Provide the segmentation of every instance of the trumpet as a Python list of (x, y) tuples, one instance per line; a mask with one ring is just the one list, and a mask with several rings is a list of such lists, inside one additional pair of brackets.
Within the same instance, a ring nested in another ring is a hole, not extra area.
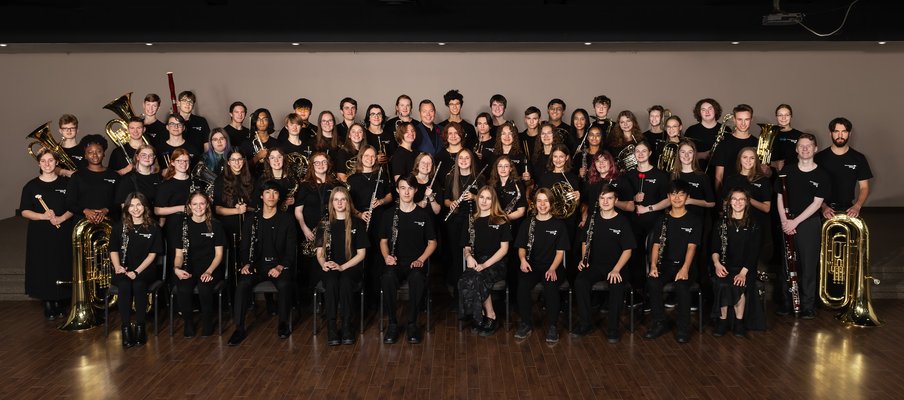
[(40, 158), (34, 150), (34, 145), (39, 145), (52, 154), (59, 160), (63, 168), (73, 171), (77, 171), (77, 167), (75, 163), (55, 140), (50, 131), (50, 122), (47, 122), (25, 137), (32, 140), (26, 148), (29, 154), (38, 162)]

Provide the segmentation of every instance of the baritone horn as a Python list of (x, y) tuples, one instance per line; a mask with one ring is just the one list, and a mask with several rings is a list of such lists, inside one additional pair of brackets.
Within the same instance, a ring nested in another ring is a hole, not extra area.
[(843, 214), (837, 214), (822, 225), (819, 278), (819, 298), (827, 307), (844, 310), (835, 317), (844, 324), (859, 327), (873, 327), (883, 325), (873, 310), (871, 303), (870, 284), (879, 284), (879, 280), (871, 277), (869, 267), (869, 231), (863, 220)]
[[(131, 98), (132, 92), (128, 92), (112, 101), (101, 108), (115, 112), (118, 118), (109, 121), (105, 127), (105, 132), (110, 139), (119, 146), (123, 147), (130, 142), (130, 136), (127, 128), (129, 120), (135, 116), (134, 112), (131, 105)], [(142, 134), (142, 139), (145, 144), (149, 144), (148, 140)], [(127, 153), (126, 152), (126, 157), (128, 161)]]
[(72, 171), (76, 171), (77, 167), (75, 163), (55, 140), (52, 135), (50, 128), (50, 122), (47, 122), (25, 137), (32, 140), (27, 147), (28, 154), (38, 161), (39, 157), (34, 149), (35, 144), (39, 145), (52, 154), (59, 160), (62, 168)]
[(761, 128), (761, 132), (757, 142), (756, 155), (760, 162), (765, 165), (769, 165), (771, 161), (771, 156), (773, 143), (779, 131), (775, 125), (771, 124), (756, 124)]

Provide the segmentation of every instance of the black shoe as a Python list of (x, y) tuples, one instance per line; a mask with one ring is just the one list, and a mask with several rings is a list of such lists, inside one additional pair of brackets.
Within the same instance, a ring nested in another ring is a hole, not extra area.
[(189, 321), (184, 321), (184, 337), (187, 338), (192, 338), (196, 335), (195, 330), (193, 324)]
[(779, 316), (786, 316), (790, 314), (790, 310), (786, 307), (781, 307), (777, 309), (776, 308), (775, 314)]
[(497, 319), (491, 319), (487, 318), (487, 323), (481, 327), (478, 333), (480, 337), (488, 337), (493, 335), (498, 328), (498, 324)]
[(122, 346), (125, 348), (132, 348), (135, 344), (132, 333), (131, 326), (121, 327)]
[(678, 331), (680, 332), (676, 332), (675, 339), (678, 343), (684, 344), (689, 342), (690, 340), (690, 334), (687, 332), (682, 332)]
[(213, 325), (211, 324), (204, 324), (202, 328), (202, 331), (201, 336), (204, 337), (209, 337), (213, 335), (214, 329)]
[(733, 332), (734, 336), (739, 337), (746, 337), (746, 333), (747, 331), (745, 321), (742, 319), (736, 319), (733, 328)]
[(422, 339), (422, 334), (416, 323), (410, 323), (407, 328), (408, 342), (411, 344), (417, 344), (421, 343)]
[(608, 343), (612, 344), (616, 344), (619, 343), (620, 339), (620, 332), (617, 330), (613, 331), (611, 331), (607, 332), (607, 339)]
[(550, 325), (547, 330), (546, 341), (548, 343), (557, 343), (559, 340), (559, 334), (556, 325)]
[(44, 315), (46, 320), (51, 321), (57, 319), (56, 313), (54, 309), (53, 302), (49, 301), (45, 301), (44, 304)]
[(66, 302), (60, 301), (54, 301), (52, 302), (53, 308), (53, 313), (56, 317), (57, 318), (62, 318), (65, 314), (67, 310)]
[(658, 322), (654, 322), (648, 330), (644, 336), (645, 339), (655, 339), (661, 336), (668, 331), (668, 325), (663, 321)]
[(809, 310), (805, 311), (802, 311), (798, 317), (804, 320), (812, 320), (816, 318), (816, 314), (814, 310)]
[(398, 341), (400, 332), (397, 324), (392, 324), (391, 322), (388, 326), (384, 334), (383, 342), (386, 344), (393, 344)]
[(580, 324), (578, 327), (571, 332), (571, 336), (574, 337), (583, 337), (589, 335), (594, 329), (593, 325), (588, 325)]
[(327, 344), (330, 346), (337, 346), (341, 343), (339, 335), (334, 323), (328, 323), (328, 329)]
[(466, 318), (472, 322), (472, 332), (478, 334), (482, 331), (486, 329), (489, 323), (489, 319), (485, 316), (480, 317), (482, 318), (476, 319), (470, 316)]
[(521, 340), (525, 339), (531, 335), (532, 329), (530, 325), (526, 323), (521, 322), (514, 336), (516, 339)]
[(341, 341), (342, 345), (353, 345), (355, 342), (355, 337), (354, 333), (350, 327), (347, 326), (342, 328), (341, 335)]
[(246, 337), (246, 332), (242, 329), (236, 329), (227, 342), (227, 346), (236, 346), (242, 342)]
[(278, 312), (277, 306), (275, 302), (272, 298), (266, 298), (267, 309), (271, 316), (275, 316), (279, 313)]
[(728, 326), (728, 322), (727, 319), (723, 319), (719, 318), (714, 329), (712, 333), (713, 336), (718, 337), (722, 337), (727, 331)]
[(135, 336), (135, 343), (138, 345), (144, 345), (147, 341), (147, 336), (146, 325), (143, 323), (137, 323), (135, 331), (136, 335)]
[(288, 338), (291, 334), (291, 331), (289, 327), (288, 323), (283, 322), (279, 322), (278, 325), (278, 332), (277, 332), (280, 339), (284, 339)]

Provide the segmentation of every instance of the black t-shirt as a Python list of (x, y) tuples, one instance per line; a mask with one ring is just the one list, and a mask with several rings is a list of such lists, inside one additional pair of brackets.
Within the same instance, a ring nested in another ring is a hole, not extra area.
[[(635, 169), (627, 172), (622, 175), (629, 185), (632, 199), (636, 193), (644, 192), (644, 200), (637, 205), (642, 206), (647, 206), (655, 204), (667, 198), (670, 182), (670, 177), (666, 172), (654, 167), (646, 172), (641, 172)], [(640, 175), (643, 175), (643, 182), (641, 182)]]
[[(784, 205), (790, 212), (793, 216), (797, 216), (807, 208), (813, 201), (815, 197), (826, 199), (831, 195), (831, 180), (827, 172), (817, 164), (816, 168), (808, 172), (802, 172), (797, 164), (786, 165), (779, 174), (779, 176), (786, 175), (785, 181), (788, 191), (788, 198), (783, 197)], [(774, 188), (776, 192), (782, 193), (782, 179), (776, 179)], [(819, 216), (818, 212), (813, 216)]]
[(124, 226), (120, 221), (113, 225), (109, 241), (109, 252), (119, 252), (120, 262), (128, 271), (135, 271), (150, 253), (161, 254), (163, 251), (163, 243), (161, 229), (155, 224), (151, 224), (146, 227), (139, 225), (134, 227), (127, 233), (128, 239), (128, 246), (123, 253), (123, 230)]
[[(565, 222), (556, 218), (551, 218), (545, 221), (538, 220), (533, 217), (521, 224), (514, 247), (528, 249), (527, 259), (533, 269), (542, 268), (547, 268), (552, 265), (556, 255), (556, 252), (560, 250), (564, 251), (569, 249), (571, 245), (566, 228)], [(530, 232), (530, 228), (532, 224), (534, 225), (533, 232), (533, 242), (529, 240)]]
[(726, 254), (722, 258), (721, 221), (717, 223), (713, 230), (713, 235), (711, 245), (712, 253), (718, 253), (724, 261), (724, 265), (731, 273), (736, 274), (745, 266), (748, 270), (748, 277), (754, 277), (757, 269), (761, 238), (760, 227), (758, 220), (751, 220), (747, 226), (741, 226), (738, 220), (731, 220), (726, 223)]
[[(589, 262), (593, 265), (601, 265), (607, 268), (611, 268), (616, 264), (624, 250), (636, 248), (636, 243), (630, 222), (626, 216), (620, 213), (609, 219), (603, 218), (599, 212), (594, 212), (594, 217), (592, 237), (590, 243), (590, 255)], [(581, 242), (586, 243), (590, 226), (589, 222), (579, 232)]]
[(165, 140), (160, 142), (156, 148), (157, 152), (157, 158), (158, 164), (162, 170), (167, 167), (166, 160), (171, 157), (171, 155), (175, 149), (180, 148), (186, 150), (189, 154), (191, 168), (201, 159), (202, 150), (189, 140), (186, 139), (181, 145), (175, 147), (165, 142)]
[[(45, 212), (44, 208), (34, 196), (40, 194), (43, 200), (47, 205), (57, 216), (61, 216), (68, 210), (67, 205), (67, 192), (68, 184), (70, 179), (59, 175), (53, 182), (45, 182), (37, 178), (30, 180), (23, 188), (17, 213), (21, 215), (21, 211), (28, 210), (41, 214)], [(31, 224), (38, 221), (30, 221)]]
[[(333, 160), (334, 170), (338, 173), (343, 173), (347, 175), (353, 174), (356, 167), (358, 151), (352, 150), (343, 147), (332, 153), (331, 154)], [(351, 169), (347, 168), (350, 164)]]
[(868, 162), (863, 154), (851, 148), (842, 155), (836, 155), (830, 147), (817, 153), (814, 158), (815, 163), (821, 168), (828, 173), (831, 180), (831, 193), (825, 200), (830, 207), (837, 211), (842, 211), (851, 207), (856, 199), (856, 189), (859, 181), (871, 179), (873, 175)]
[[(457, 123), (462, 126), (463, 133), (461, 134), (462, 138), (462, 142), (465, 147), (472, 148), (474, 143), (476, 143), (477, 139), (477, 132), (474, 126), (470, 123), (463, 119), (463, 120)], [(451, 122), (447, 119), (438, 124), (442, 126), (446, 126)]]
[[(368, 173), (360, 172), (349, 176), (347, 182), (350, 188), (350, 191), (352, 203), (357, 211), (362, 212), (368, 211), (376, 187), (376, 199), (382, 199), (388, 193), (389, 187), (388, 183), (391, 179), (384, 170), (383, 172), (376, 171)], [(379, 182), (377, 180), (379, 174)]]
[(184, 205), (187, 201), (190, 194), (191, 181), (190, 179), (180, 180), (173, 177), (163, 181), (159, 184), (156, 197), (156, 207), (167, 207), (180, 205)]
[(193, 114), (191, 114), (186, 122), (185, 126), (184, 137), (198, 149), (203, 149), (204, 144), (208, 141), (210, 130), (207, 120), (203, 117)]
[(470, 191), (472, 194), (472, 200), (466, 201), (461, 201), (453, 214), (453, 218), (462, 218), (469, 213), (473, 211), (476, 203), (476, 195), (479, 189), (485, 185), (485, 180), (482, 175), (476, 177), (476, 184), (473, 175), (459, 175), (459, 193), (455, 193), (453, 185), (454, 174), (450, 174), (446, 180), (444, 189), (443, 198), (453, 201), (458, 200), (465, 189), (471, 186)]
[(248, 127), (242, 126), (241, 125), (241, 129), (235, 129), (232, 125), (228, 124), (222, 128), (226, 131), (229, 138), (230, 144), (233, 148), (240, 148), (243, 143), (247, 140), (250, 140), (250, 135), (251, 133)]
[(154, 119), (156, 120), (150, 124), (145, 124), (145, 132), (144, 134), (147, 138), (149, 142), (153, 147), (158, 148), (159, 143), (165, 141), (168, 137), (168, 132), (165, 125), (162, 121)]
[[(679, 179), (686, 181), (690, 186), (688, 196), (691, 198), (708, 202), (715, 202), (715, 194), (710, 180), (708, 176), (701, 172), (695, 172), (687, 173), (683, 172), (679, 174)], [(686, 207), (688, 211), (702, 217), (704, 213), (705, 208), (700, 206), (692, 205), (687, 205)]]
[(771, 161), (777, 161), (782, 160), (788, 163), (797, 163), (796, 144), (799, 137), (802, 132), (793, 128), (786, 132), (780, 132), (775, 138), (773, 142)]
[(291, 268), (295, 266), (296, 262), (297, 231), (295, 221), (288, 213), (277, 212), (269, 218), (264, 218), (261, 210), (252, 213), (248, 213), (244, 220), (242, 231), (241, 252), (242, 264), (252, 264), (250, 260), (251, 255), (251, 233), (255, 223), (257, 223), (255, 234), (256, 240), (253, 257), (253, 265), (258, 273), (266, 273), (270, 268), (280, 265), (284, 268)]
[[(735, 174), (727, 177), (723, 183), (722, 190), (720, 194), (720, 199), (725, 200), (732, 189), (742, 189), (747, 191), (752, 199), (762, 202), (772, 201), (772, 185), (768, 178), (762, 176), (753, 182), (750, 182), (747, 177), (739, 174)], [(751, 215), (755, 217), (761, 223), (765, 220), (766, 214), (754, 207), (750, 207)]]
[(666, 143), (666, 134), (664, 131), (659, 133), (654, 133), (650, 130), (646, 130), (643, 134), (647, 142), (652, 145), (652, 150), (650, 156), (649, 161), (651, 165), (658, 165), (658, 160), (663, 148)]
[(435, 158), (435, 163), (434, 167), (439, 173), (439, 184), (443, 185), (450, 172), (456, 163), (458, 152), (450, 153), (448, 147), (441, 150), (440, 151)]
[[(188, 216), (185, 221), (187, 225), (188, 239), (188, 255), (187, 266), (184, 264), (182, 269), (196, 273), (201, 273), (209, 268), (215, 256), (215, 247), (220, 246), (225, 247), (227, 242), (225, 233), (219, 221), (215, 219), (210, 220), (210, 229), (206, 222), (197, 223)], [(182, 251), (184, 244), (180, 238), (174, 245), (177, 251)], [(216, 272), (221, 275), (224, 268), (217, 268)]]
[(115, 190), (119, 175), (115, 172), (109, 169), (102, 172), (94, 172), (85, 168), (77, 171), (69, 180), (67, 190), (67, 208), (76, 215), (81, 216), (85, 208), (92, 209), (99, 209), (108, 208), (108, 217), (116, 220), (120, 209), (114, 201)]
[[(250, 164), (252, 159), (255, 154), (254, 149), (252, 142), (254, 137), (252, 133), (251, 139), (246, 140), (239, 148), (241, 152), (246, 158), (246, 163)], [(268, 140), (262, 143), (265, 148), (269, 150), (273, 148), (280, 147), (283, 143), (279, 139), (269, 136)], [(262, 165), (264, 160), (258, 163)]]
[(414, 163), (417, 153), (400, 146), (395, 151), (390, 161), (390, 170), (393, 177), (397, 175), (401, 177), (411, 173), (414, 168)]
[(287, 155), (295, 153), (302, 155), (307, 158), (310, 158), (311, 154), (314, 152), (313, 141), (309, 140), (301, 140), (301, 142), (298, 146), (292, 143), (287, 140), (280, 140), (280, 147), (285, 153)]
[[(345, 220), (337, 220), (330, 224), (330, 250), (327, 259), (335, 262), (340, 265), (348, 261), (345, 252)], [(358, 249), (365, 249), (370, 247), (368, 236), (365, 229), (365, 225), (363, 221), (357, 218), (351, 218), (352, 222), (351, 231), (352, 236), (351, 255), (353, 258)], [(324, 247), (324, 238), (325, 230), (318, 230), (317, 237), (314, 242), (317, 247)]]
[[(714, 143), (719, 130), (721, 129), (722, 125), (721, 123), (717, 123), (713, 128), (706, 128), (700, 122), (687, 128), (685, 132), (685, 136), (693, 140), (698, 152), (705, 152), (710, 150)], [(725, 138), (731, 135), (726, 132)]]
[(459, 245), (463, 247), (468, 246), (472, 246), (472, 254), (478, 262), (483, 262), (497, 252), (501, 246), (502, 242), (512, 242), (511, 224), (505, 221), (500, 224), (494, 224), (490, 223), (489, 217), (481, 217), (474, 220), (473, 224), (474, 236), (474, 243), (471, 243), (470, 235), (467, 229), (462, 229), (462, 236)]
[(158, 173), (154, 173), (147, 175), (140, 174), (133, 170), (121, 177), (117, 183), (115, 197), (115, 204), (123, 204), (128, 194), (138, 191), (145, 196), (149, 203), (151, 213), (153, 214), (152, 210), (155, 204), (158, 187), (162, 182), (162, 176)]
[(394, 136), (394, 132), (386, 131), (385, 130), (379, 135), (375, 134), (368, 129), (366, 132), (366, 142), (377, 150), (378, 153), (383, 153), (390, 159), (398, 145)]
[(723, 177), (730, 175), (738, 172), (736, 167), (738, 154), (742, 148), (749, 147), (757, 148), (758, 139), (752, 135), (745, 139), (741, 139), (737, 138), (733, 135), (726, 134), (723, 140), (718, 146), (714, 155), (712, 155), (712, 164), (715, 166), (720, 166), (724, 167)]
[(684, 262), (688, 246), (694, 243), (697, 247), (696, 251), (700, 251), (700, 246), (702, 238), (702, 221), (700, 217), (688, 212), (684, 216), (677, 218), (672, 216), (667, 213), (662, 216), (652, 230), (652, 243), (663, 245), (660, 241), (663, 223), (667, 220), (665, 239), (665, 253), (660, 247), (660, 256), (663, 261)]
[[(432, 216), (424, 208), (416, 207), (410, 212), (404, 212), (397, 208), (388, 211), (384, 214), (380, 232), (380, 239), (386, 239), (391, 254), (397, 256), (399, 266), (407, 266), (424, 253), (430, 240), (437, 240)], [(393, 245), (393, 219), (397, 215), (398, 221), (395, 227), (397, 234)]]
[(508, 179), (505, 185), (501, 185), (501, 180), (496, 182), (495, 189), (500, 207), (505, 212), (512, 212), (521, 207), (527, 207), (527, 193), (526, 188), (523, 182), (519, 180)]
[[(398, 117), (392, 117), (385, 122), (382, 130), (386, 133), (390, 133), (394, 136), (398, 125), (404, 122)], [(411, 124), (416, 127), (421, 123), (413, 118), (410, 121)]]
[[(75, 164), (78, 170), (85, 169), (87, 168), (87, 161), (84, 156), (84, 146), (78, 145), (70, 148), (62, 148), (63, 150)], [(60, 166), (61, 168), (65, 168), (61, 163)]]
[(565, 182), (571, 185), (574, 190), (578, 190), (580, 181), (575, 173), (571, 171), (563, 173), (559, 173), (546, 171), (545, 173), (541, 174), (537, 182), (539, 188), (551, 188), (556, 183), (561, 182)]
[(328, 210), (328, 203), (331, 190), (336, 186), (331, 183), (315, 184), (308, 182), (301, 182), (295, 196), (295, 207), (304, 206), (302, 212), (305, 223), (310, 229), (314, 229)]
[(528, 155), (533, 155), (535, 146), (539, 144), (539, 133), (535, 136), (528, 136), (528, 129), (520, 133), (521, 142), (524, 150), (528, 152)]
[[(108, 168), (114, 171), (118, 171), (130, 165), (130, 160), (133, 160), (136, 150), (126, 143), (124, 146), (115, 146), (111, 154), (109, 161)], [(123, 150), (123, 149), (125, 149), (125, 154)]]
[(585, 184), (580, 198), (583, 204), (591, 208), (598, 202), (599, 196), (603, 186), (609, 184), (616, 188), (616, 200), (623, 201), (631, 200), (634, 194), (632, 191), (631, 186), (626, 180), (623, 174), (613, 179), (602, 179), (596, 182)]

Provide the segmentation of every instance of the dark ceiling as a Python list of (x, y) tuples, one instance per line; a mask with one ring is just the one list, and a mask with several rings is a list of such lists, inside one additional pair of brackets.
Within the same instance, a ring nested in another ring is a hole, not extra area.
[[(900, 1), (860, 0), (852, 8), (846, 22), (837, 34), (825, 38), (816, 36), (800, 26), (762, 26), (762, 17), (773, 12), (773, 0), (701, 0), (679, 1), (651, 0), (624, 1), (600, 0), (304, 0), (186, 0), (125, 1), (97, 0), (0, 0), (0, 12), (6, 22), (0, 28), (0, 43), (142, 43), (317, 42), (321, 43), (454, 42), (489, 43), (644, 42), (777, 41), (904, 41), (904, 30), (899, 22), (904, 8)], [(840, 26), (851, 1), (825, 0), (789, 0), (779, 3), (783, 12), (804, 12), (804, 23), (817, 32), (831, 32)]]

